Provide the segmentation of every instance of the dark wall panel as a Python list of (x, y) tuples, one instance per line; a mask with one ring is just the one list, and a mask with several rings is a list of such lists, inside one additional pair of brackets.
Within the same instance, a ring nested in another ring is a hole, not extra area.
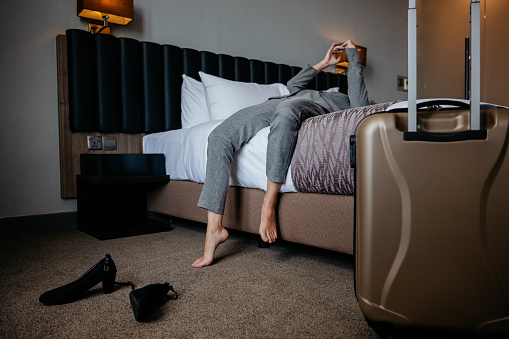
[(121, 131), (127, 133), (136, 133), (141, 131), (143, 127), (141, 89), (142, 85), (141, 52), (141, 43), (137, 40), (126, 38), (119, 38), (119, 56), (120, 80), (118, 85), (120, 89), (120, 101)]
[(216, 76), (218, 76), (218, 56), (215, 54), (210, 52), (204, 51), (203, 50), (200, 54), (201, 67), (200, 70), (205, 73)]
[(182, 73), (183, 75), (182, 66), (182, 51), (179, 47), (171, 45), (165, 45), (161, 48), (163, 49), (164, 77), (164, 130), (181, 129), (181, 119), (180, 115), (181, 105), (181, 97)]
[(95, 70), (95, 79), (96, 101), (97, 125), (96, 127), (99, 132), (114, 132), (120, 130), (120, 97), (119, 74), (119, 56), (118, 39), (112, 35), (95, 34), (93, 37), (94, 44), (96, 65)]
[(94, 47), (91, 34), (85, 31), (79, 30), (67, 30), (68, 64), (69, 103), (70, 117), (70, 127), (71, 131), (94, 131), (96, 128), (96, 123), (95, 104), (96, 100), (94, 87), (95, 83), (94, 76), (95, 64), (93, 56)]
[(233, 79), (236, 81), (246, 82), (250, 82), (251, 80), (250, 63), (248, 59), (243, 57), (234, 57), (235, 78)]
[[(67, 31), (70, 115), (70, 131), (141, 133), (150, 133), (181, 128), (180, 106), (181, 96), (182, 73), (200, 81), (199, 71), (231, 80), (267, 84), (279, 82), (285, 84), (302, 69), (302, 68), (221, 54), (169, 45), (162, 45), (150, 42), (141, 42), (128, 38), (118, 38), (106, 35), (94, 35), (82, 30), (71, 29)], [(342, 92), (346, 93), (346, 77), (328, 73), (320, 73), (316, 79), (310, 83), (310, 88), (323, 89), (330, 87), (339, 87)]]
[(250, 60), (250, 82), (252, 82), (260, 84), (265, 84), (265, 71), (263, 62), (259, 60)]
[(201, 58), (200, 54), (197, 50), (185, 48), (182, 49), (183, 57), (183, 73), (195, 79), (196, 80), (201, 81), (198, 73), (200, 70), (201, 62)]
[(288, 81), (292, 78), (292, 72), (291, 67), (287, 65), (279, 64), (278, 67), (278, 82), (286, 85)]
[(163, 131), (163, 74), (162, 51), (161, 45), (144, 41), (141, 45), (142, 47), (142, 98), (143, 120), (143, 132), (151, 133)]
[(235, 80), (235, 75), (234, 58), (231, 56), (223, 54), (219, 54), (218, 57), (218, 76), (229, 80)]

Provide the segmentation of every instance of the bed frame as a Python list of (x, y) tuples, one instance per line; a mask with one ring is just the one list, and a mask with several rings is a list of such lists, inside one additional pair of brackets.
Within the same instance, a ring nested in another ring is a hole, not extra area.
[[(181, 128), (180, 107), (182, 73), (199, 80), (198, 70), (231, 80), (264, 84), (279, 82), (285, 83), (300, 71), (298, 67), (184, 48), (98, 34), (92, 35), (85, 31), (72, 29), (57, 37), (60, 149), (61, 175), (61, 193), (63, 198), (76, 197), (76, 176), (79, 172), (79, 158), (81, 153), (91, 153), (86, 146), (86, 135), (117, 136), (117, 151), (94, 151), (94, 153), (142, 153), (142, 138), (145, 134)], [(346, 253), (353, 254), (353, 231), (354, 203), (353, 196), (309, 193), (283, 193), (277, 208), (278, 230), (281, 239)], [(206, 211), (195, 206), (203, 185), (187, 181), (172, 181), (148, 193), (148, 207), (150, 211), (195, 221), (206, 222)], [(224, 217), (225, 227), (258, 234), (260, 213), (264, 192), (258, 189), (230, 187)], [(319, 90), (338, 87), (342, 93), (347, 93), (347, 79), (344, 75), (322, 72), (307, 87)]]

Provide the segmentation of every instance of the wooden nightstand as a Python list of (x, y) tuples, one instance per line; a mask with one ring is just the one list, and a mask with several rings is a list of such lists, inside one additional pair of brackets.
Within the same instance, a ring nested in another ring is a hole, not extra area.
[(82, 154), (80, 159), (81, 163), (81, 174), (77, 176), (78, 210), (78, 229), (101, 240), (151, 233), (166, 231), (171, 229), (169, 224), (147, 218), (147, 208), (146, 191), (148, 187), (169, 182), (169, 176), (165, 174), (164, 154)]

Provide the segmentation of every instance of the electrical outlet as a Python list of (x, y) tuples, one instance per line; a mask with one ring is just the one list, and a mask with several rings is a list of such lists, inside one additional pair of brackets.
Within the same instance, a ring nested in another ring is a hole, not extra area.
[(87, 140), (88, 150), (102, 150), (103, 147), (102, 136), (87, 136)]
[(106, 151), (109, 150), (116, 150), (117, 148), (117, 144), (116, 137), (114, 136), (103, 136), (102, 139), (103, 148), (102, 149)]
[(397, 90), (400, 91), (408, 91), (408, 78), (405, 76), (398, 75), (397, 78)]

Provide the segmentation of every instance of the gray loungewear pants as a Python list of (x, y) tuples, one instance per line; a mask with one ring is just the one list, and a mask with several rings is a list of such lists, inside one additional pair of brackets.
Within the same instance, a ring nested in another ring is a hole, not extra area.
[(308, 118), (330, 112), (310, 99), (291, 97), (270, 99), (264, 103), (242, 109), (228, 118), (211, 132), (208, 139), (206, 179), (198, 202), (198, 206), (219, 214), (224, 214), (224, 208), (229, 185), (230, 171), (233, 154), (253, 137), (263, 128), (270, 126), (270, 132), (268, 138), (266, 165), (266, 174), (268, 179), (273, 182), (281, 183), (285, 181), (301, 123)]

